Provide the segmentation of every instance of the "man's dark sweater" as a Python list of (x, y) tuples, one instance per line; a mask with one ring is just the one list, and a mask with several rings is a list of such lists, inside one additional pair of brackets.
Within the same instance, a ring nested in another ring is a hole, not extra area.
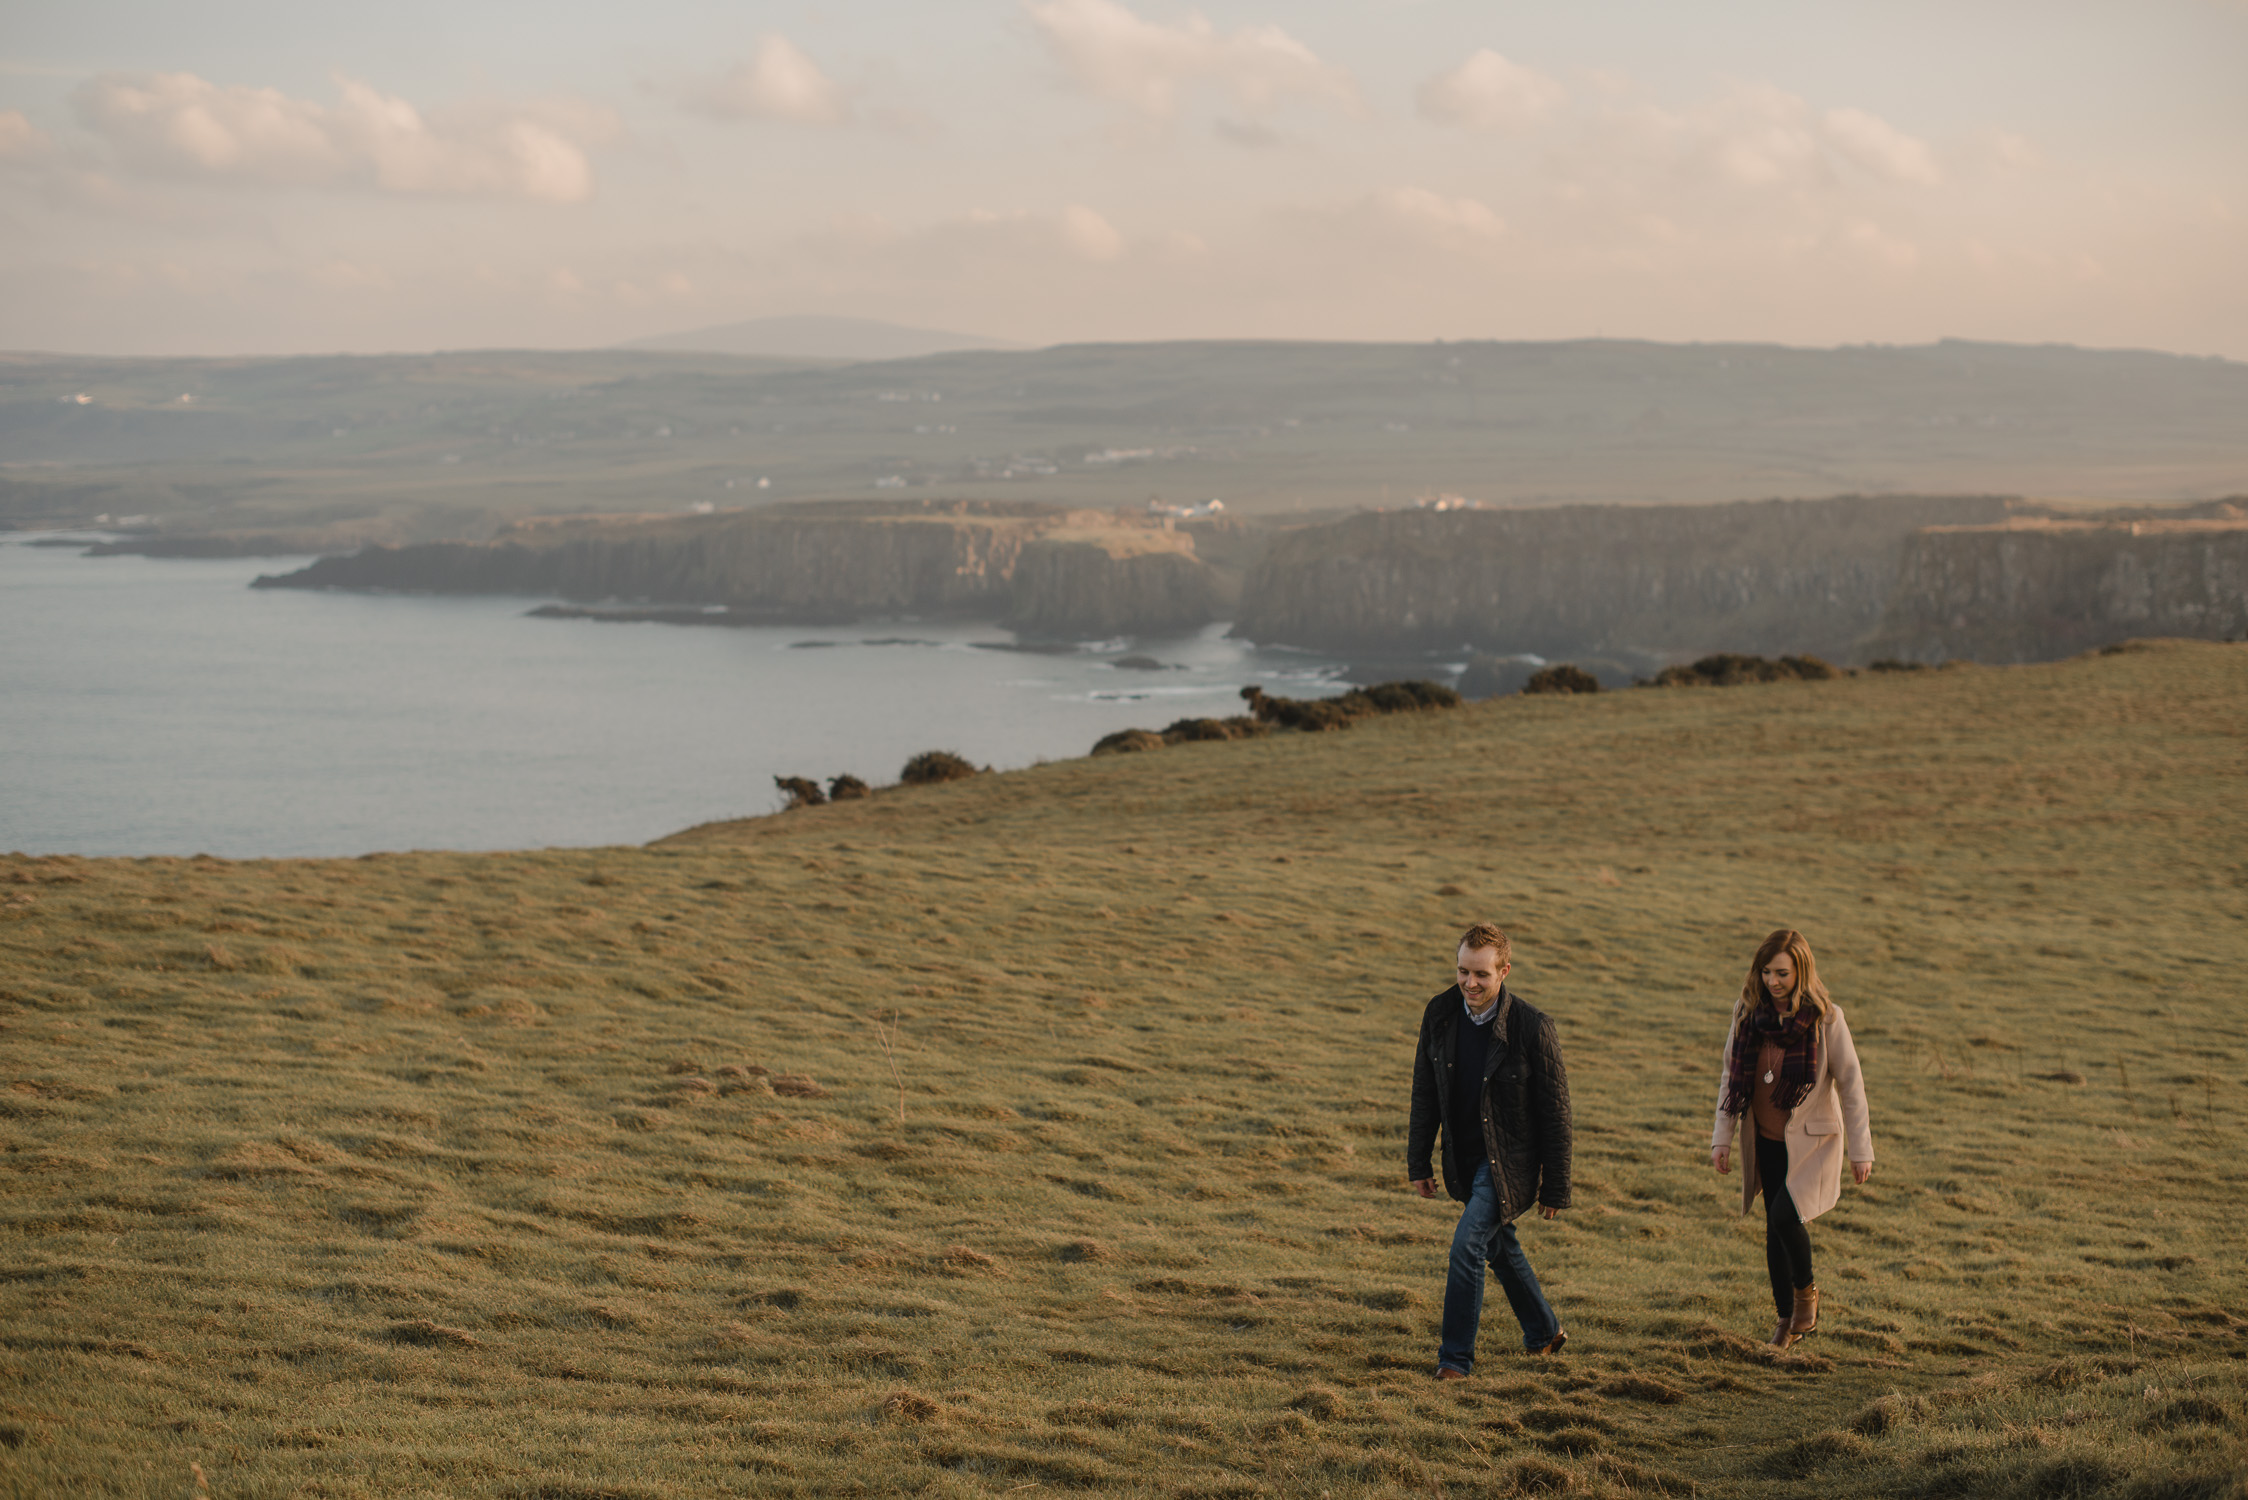
[(1491, 1033), (1490, 1021), (1478, 1025), (1470, 1015), (1463, 1014), (1456, 1025), (1456, 1051), (1448, 1121), (1444, 1122), (1460, 1172), (1469, 1178), (1489, 1158), (1482, 1122), (1483, 1100), (1482, 1084)]

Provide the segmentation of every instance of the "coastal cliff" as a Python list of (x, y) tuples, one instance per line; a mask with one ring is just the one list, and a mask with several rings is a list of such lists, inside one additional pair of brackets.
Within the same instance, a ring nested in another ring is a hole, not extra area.
[(1879, 623), (1895, 589), (1903, 542), (1928, 525), (1996, 522), (2009, 513), (2003, 497), (1873, 497), (1696, 505), (1368, 513), (1278, 538), (1248, 577), (1234, 633), (1256, 641), (1334, 650), (1469, 648), (1494, 653), (1557, 654), (1639, 650), (1688, 655), (1717, 650), (1848, 655)]
[(528, 595), (592, 605), (723, 611), (698, 623), (827, 623), (900, 616), (984, 618), (1029, 634), (1071, 639), (1187, 631), (1231, 615), (1245, 639), (1345, 653), (1449, 651), (1605, 660), (1624, 677), (1707, 652), (1816, 655), (1851, 663), (1880, 657), (2044, 661), (2135, 635), (2238, 636), (2248, 628), (2248, 501), (2084, 516), (1995, 497), (1868, 497), (1707, 505), (1375, 512), (1277, 534), (1212, 536), (1227, 568), (1198, 555), (1195, 534), (1138, 516), (1008, 502), (837, 502), (703, 516), (549, 518), (512, 524), (490, 542), (367, 547), (255, 586)]
[(517, 523), (490, 542), (377, 547), (321, 560), (293, 574), (258, 578), (255, 587), (536, 595), (587, 603), (606, 601), (721, 607), (748, 620), (807, 623), (897, 615), (1001, 617), (1025, 632), (1061, 635), (1190, 629), (1214, 619), (1229, 597), (1223, 577), (1195, 556), (1192, 537), (1130, 517), (1021, 503), (957, 502), (922, 505), (850, 502), (702, 516), (565, 518)]
[(1930, 661), (1958, 657), (1987, 662), (2026, 662), (2053, 659), (2139, 635), (2233, 639), (2248, 635), (2248, 501), (2196, 507), (2193, 514), (2084, 520), (2047, 516), (2020, 516), (1992, 526), (1935, 526), (1906, 539), (1887, 617), (1867, 648), (1875, 654)]
[(1030, 541), (1021, 551), (1012, 580), (1012, 602), (1006, 623), (1035, 632), (1086, 637), (1173, 630), (1190, 630), (1223, 616), (1238, 598), (1237, 581), (1196, 559), (1191, 539), (1173, 531), (1108, 529), (1067, 531)]

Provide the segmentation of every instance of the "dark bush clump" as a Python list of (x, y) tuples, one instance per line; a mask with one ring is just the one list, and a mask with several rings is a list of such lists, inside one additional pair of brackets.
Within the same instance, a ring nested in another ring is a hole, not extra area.
[(1822, 680), (1841, 676), (1838, 670), (1821, 659), (1810, 656), (1787, 656), (1775, 661), (1758, 656), (1724, 653), (1703, 657), (1690, 665), (1666, 666), (1648, 685), (1659, 687), (1680, 686), (1723, 686), (1791, 680)]
[(1354, 714), (1406, 712), (1427, 708), (1449, 708), (1458, 706), (1462, 698), (1453, 689), (1425, 680), (1387, 682), (1349, 691), (1336, 700), (1350, 706)]
[(1454, 690), (1432, 682), (1413, 681), (1384, 683), (1350, 690), (1334, 698), (1301, 700), (1274, 697), (1253, 686), (1240, 690), (1255, 720), (1271, 726), (1316, 732), (1347, 727), (1355, 719), (1378, 714), (1457, 706), (1461, 700)]
[(1548, 666), (1532, 674), (1520, 690), (1524, 694), (1592, 694), (1600, 691), (1600, 684), (1592, 674), (1574, 665), (1565, 663)]
[(832, 777), (828, 784), (828, 796), (834, 802), (864, 798), (871, 796), (871, 789), (866, 782), (848, 772)]
[(900, 774), (900, 781), (907, 785), (935, 784), (971, 777), (977, 773), (977, 768), (961, 756), (949, 751), (933, 750), (917, 754), (906, 762)]
[(788, 797), (784, 810), (820, 806), (828, 800), (817, 782), (803, 777), (775, 777), (775, 783)]
[(1875, 673), (1910, 672), (1927, 670), (1927, 663), (1886, 658), (1871, 662), (1865, 670)]
[(1277, 728), (1316, 732), (1347, 728), (1355, 719), (1376, 714), (1458, 706), (1461, 696), (1445, 686), (1425, 681), (1383, 683), (1368, 688), (1355, 688), (1334, 698), (1301, 700), (1273, 697), (1254, 685), (1239, 690), (1251, 713), (1223, 718), (1182, 718), (1159, 733), (1137, 729), (1119, 731), (1103, 737), (1093, 748), (1094, 755), (1155, 749), (1170, 744), (1241, 739), (1268, 734)]
[(1278, 727), (1316, 732), (1347, 727), (1353, 715), (1333, 699), (1297, 700), (1270, 696), (1253, 686), (1241, 689), (1241, 696), (1249, 703), (1253, 718)]
[(1281, 706), (1271, 720), (1281, 726), (1308, 732), (1323, 732), (1347, 728), (1358, 715), (1351, 712), (1350, 707), (1335, 699), (1273, 700)]
[(1185, 718), (1176, 721), (1162, 730), (1161, 737), (1168, 744), (1188, 742), (1231, 740), (1235, 736), (1224, 722), (1209, 718)]

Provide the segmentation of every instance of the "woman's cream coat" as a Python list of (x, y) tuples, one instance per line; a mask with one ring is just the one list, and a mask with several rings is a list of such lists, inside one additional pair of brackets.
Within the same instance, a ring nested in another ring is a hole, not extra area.
[[(1809, 1221), (1833, 1207), (1839, 1198), (1845, 1143), (1849, 1162), (1874, 1161), (1869, 1112), (1859, 1060), (1840, 1006), (1832, 1005), (1820, 1025), (1820, 1067), (1809, 1094), (1791, 1113), (1783, 1134), (1790, 1159), (1786, 1187), (1802, 1220)], [(1712, 1149), (1729, 1148), (1742, 1171), (1742, 1213), (1749, 1213), (1760, 1190), (1753, 1139), (1746, 1149), (1737, 1149), (1737, 1140), (1754, 1132), (1745, 1115), (1726, 1114), (1724, 1103), (1738, 1021), (1737, 1016), (1722, 1056)]]

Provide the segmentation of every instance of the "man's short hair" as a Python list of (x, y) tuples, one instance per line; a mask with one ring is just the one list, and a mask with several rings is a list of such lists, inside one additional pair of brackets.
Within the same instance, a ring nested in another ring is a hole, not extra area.
[(1498, 963), (1503, 966), (1511, 962), (1511, 939), (1493, 923), (1479, 922), (1467, 928), (1460, 940), (1459, 947), (1464, 950), (1472, 951), (1487, 948), (1495, 949)]

